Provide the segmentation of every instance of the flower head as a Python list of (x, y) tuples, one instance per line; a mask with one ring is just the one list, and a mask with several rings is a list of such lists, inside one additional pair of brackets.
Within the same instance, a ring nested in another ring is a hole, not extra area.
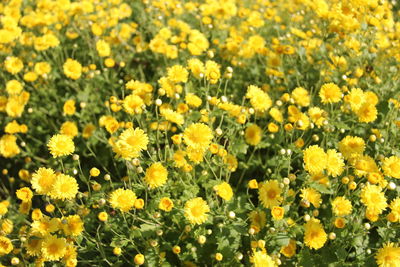
[(159, 187), (165, 184), (167, 180), (168, 172), (166, 168), (159, 162), (155, 163), (154, 163), (146, 170), (145, 181), (146, 183), (151, 189)]
[(50, 196), (54, 199), (69, 200), (75, 198), (75, 197), (78, 192), (78, 187), (79, 189), (77, 182), (75, 178), (68, 175), (62, 174), (57, 175), (57, 176), (50, 192)]
[(323, 226), (318, 219), (312, 218), (305, 224), (304, 243), (310, 248), (315, 249), (319, 249), (324, 246), (324, 245), (327, 240), (327, 235), (325, 231), (324, 230)]
[(278, 181), (274, 180), (272, 180), (264, 183), (260, 183), (259, 186), (259, 198), (265, 208), (272, 208), (273, 206), (277, 206), (281, 203), (282, 199), (281, 194), (282, 190), (279, 186)]
[(136, 195), (132, 190), (119, 188), (111, 193), (109, 200), (110, 203), (112, 207), (116, 209), (120, 209), (123, 212), (127, 212), (133, 208), (135, 204), (136, 199)]
[(67, 135), (61, 134), (57, 134), (52, 136), (47, 145), (50, 151), (50, 152), (54, 158), (60, 157), (72, 154), (75, 150), (75, 146), (73, 141), (71, 137)]
[(184, 208), (185, 216), (189, 221), (190, 223), (195, 224), (200, 224), (204, 223), (207, 219), (208, 215), (207, 214), (210, 210), (209, 206), (208, 206), (207, 202), (200, 197), (198, 197), (187, 201)]

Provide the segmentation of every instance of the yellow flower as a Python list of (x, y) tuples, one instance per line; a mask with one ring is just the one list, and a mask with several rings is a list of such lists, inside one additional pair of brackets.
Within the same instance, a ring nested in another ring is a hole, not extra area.
[(100, 174), (100, 170), (94, 167), (95, 168), (91, 168), (90, 171), (90, 176), (95, 177), (96, 177)]
[(200, 224), (204, 223), (207, 219), (208, 215), (207, 214), (210, 210), (209, 205), (208, 207), (207, 202), (200, 197), (198, 197), (187, 201), (184, 210), (185, 216), (189, 221), (190, 223), (195, 224)]
[(385, 176), (386, 175), (395, 178), (400, 179), (400, 158), (396, 156), (390, 156), (392, 157), (386, 158), (384, 159), (382, 168), (383, 168)]
[(214, 186), (214, 190), (216, 191), (218, 196), (219, 196), (223, 199), (227, 201), (231, 200), (232, 196), (233, 196), (233, 192), (231, 187), (228, 183), (224, 182), (221, 183), (221, 184)]
[(43, 75), (47, 74), (51, 71), (51, 67), (49, 63), (45, 62), (40, 62), (36, 63), (34, 67), (35, 73), (37, 73), (39, 75)]
[(271, 214), (272, 216), (275, 220), (279, 220), (283, 218), (284, 214), (284, 208), (277, 206), (273, 206), (271, 210)]
[(283, 122), (283, 117), (282, 112), (278, 109), (274, 107), (269, 110), (269, 115), (276, 121), (280, 123)]
[(188, 79), (188, 72), (183, 66), (179, 65), (175, 65), (167, 69), (168, 73), (168, 79), (173, 82), (175, 83), (179, 83), (181, 82), (186, 83)]
[(346, 94), (345, 101), (349, 103), (353, 112), (357, 112), (365, 102), (366, 100), (365, 94), (364, 93), (362, 89), (358, 88), (353, 88), (347, 96)]
[(259, 144), (262, 138), (262, 130), (258, 125), (254, 124), (253, 124), (249, 126), (248, 126), (245, 131), (245, 139), (248, 144), (255, 146)]
[(310, 97), (307, 90), (302, 87), (296, 87), (292, 92), (292, 96), (296, 104), (297, 104), (303, 107), (306, 107), (310, 105)]
[(24, 187), (22, 188), (21, 188), (16, 191), (16, 195), (18, 199), (22, 200), (22, 202), (30, 202), (33, 196), (33, 192), (28, 187)]
[(352, 210), (352, 206), (351, 201), (347, 199), (344, 197), (336, 197), (331, 203), (333, 213), (338, 216), (343, 216), (351, 214)]
[(296, 241), (292, 239), (291, 238), (288, 245), (283, 247), (280, 249), (280, 253), (281, 253), (285, 256), (289, 258), (290, 258), (296, 254)]
[(69, 78), (76, 80), (80, 78), (82, 73), (82, 65), (77, 61), (73, 59), (69, 58), (68, 58), (64, 64), (63, 67), (64, 74)]
[(306, 189), (301, 189), (301, 192), (300, 197), (302, 197), (302, 199), (312, 204), (313, 204), (314, 207), (319, 208), (322, 201), (321, 199), (321, 195), (319, 192), (312, 188), (304, 188)]
[(96, 49), (99, 54), (100, 57), (106, 57), (110, 56), (111, 50), (109, 45), (106, 41), (102, 40), (98, 40), (96, 43)]
[(209, 60), (207, 62), (206, 60), (205, 69), (206, 67), (205, 73), (206, 79), (212, 84), (216, 84), (218, 81), (221, 75), (220, 72), (220, 67), (216, 62)]
[(5, 134), (7, 135), (3, 135), (0, 140), (0, 153), (3, 157), (8, 158), (14, 157), (16, 155), (20, 153), (20, 149), (17, 144), (16, 142), (17, 138), (15, 137), (17, 136)]
[(70, 236), (79, 236), (82, 232), (84, 229), (83, 222), (80, 217), (79, 215), (71, 215), (61, 220), (64, 221), (65, 219), (65, 223), (62, 223), (62, 228), (64, 232), (65, 235)]
[(32, 176), (31, 182), (32, 186), (32, 188), (39, 194), (48, 194), (51, 190), (54, 183), (56, 179), (56, 174), (55, 174), (53, 169), (49, 168), (44, 168), (42, 167), (37, 170)]
[(194, 76), (199, 79), (201, 74), (203, 74), (204, 76), (205, 71), (205, 67), (203, 63), (198, 59), (197, 58), (193, 58), (189, 60), (188, 61), (188, 67)]
[(13, 249), (13, 247), (12, 243), (10, 239), (4, 236), (0, 236), (0, 256), (6, 255), (10, 253)]
[(363, 154), (363, 153), (365, 149), (365, 143), (363, 139), (359, 137), (347, 136), (346, 137), (342, 139), (339, 143), (339, 151), (341, 152), (345, 159), (348, 159), (357, 155)]
[(380, 187), (379, 186), (367, 184), (362, 190), (360, 195), (361, 199), (361, 201), (366, 207), (367, 205), (367, 212), (378, 215), (380, 214), (386, 209), (387, 205), (386, 198), (384, 192), (382, 192)]
[(6, 83), (6, 90), (9, 95), (17, 95), (21, 93), (23, 89), (23, 86), (19, 81), (15, 80), (11, 80)]
[(319, 95), (321, 99), (321, 102), (325, 104), (328, 103), (336, 103), (340, 101), (342, 97), (342, 93), (340, 89), (336, 84), (332, 83), (326, 83), (328, 84), (324, 84), (320, 89)]
[(145, 260), (145, 258), (143, 254), (136, 254), (134, 258), (134, 262), (136, 265), (140, 265), (144, 264)]
[(76, 109), (75, 105), (75, 101), (76, 100), (71, 99), (67, 100), (64, 104), (63, 109), (64, 114), (69, 115), (73, 115), (75, 113)]
[(253, 85), (249, 85), (247, 89), (246, 98), (249, 98), (251, 104), (256, 111), (263, 112), (267, 111), (272, 105), (272, 101), (268, 94), (262, 90), (258, 87)]
[(149, 140), (147, 135), (142, 129), (138, 128), (132, 129), (134, 128), (130, 128), (123, 131), (119, 137), (116, 143), (116, 152), (123, 158), (129, 160), (133, 158), (138, 157), (140, 152), (147, 149), (147, 147)]
[(111, 205), (114, 209), (119, 209), (123, 212), (127, 212), (133, 208), (135, 204), (136, 199), (136, 195), (132, 190), (119, 188), (111, 193), (109, 200), (109, 201)]
[(274, 180), (271, 180), (264, 183), (260, 183), (259, 188), (259, 198), (265, 208), (272, 208), (273, 206), (277, 206), (282, 202), (282, 198), (281, 196), (282, 190), (279, 186), (278, 181)]
[(183, 139), (186, 145), (191, 148), (195, 149), (199, 149), (203, 150), (207, 149), (210, 144), (213, 137), (213, 135), (211, 129), (206, 125), (202, 123), (194, 123), (192, 124), (186, 128), (184, 132)]
[(170, 198), (166, 197), (163, 197), (160, 201), (158, 207), (160, 209), (168, 212), (171, 211), (174, 206), (173, 202)]
[(201, 106), (202, 102), (201, 98), (192, 93), (188, 93), (185, 97), (185, 100), (186, 104), (192, 107), (196, 108), (200, 106)]
[(254, 210), (249, 214), (249, 218), (251, 222), (251, 228), (255, 229), (255, 233), (257, 233), (265, 226), (266, 222), (266, 213), (263, 211)]
[(75, 150), (75, 146), (73, 141), (71, 137), (66, 135), (61, 134), (57, 134), (52, 136), (47, 145), (53, 157), (55, 158), (72, 154)]
[(43, 241), (41, 250), (44, 258), (49, 261), (56, 261), (60, 259), (65, 256), (67, 244), (65, 238), (57, 238), (56, 236), (50, 235), (43, 240)]
[(69, 136), (73, 138), (74, 137), (78, 135), (78, 129), (76, 123), (71, 121), (67, 121), (62, 124), (60, 131), (61, 134)]
[(145, 178), (144, 178), (147, 185), (152, 189), (159, 187), (165, 184), (167, 180), (168, 172), (166, 168), (159, 162), (155, 163), (153, 163), (146, 171)]
[(29, 240), (26, 245), (27, 253), (28, 255), (33, 256), (39, 256), (41, 253), (42, 241), (43, 243), (42, 239), (39, 239), (33, 238)]
[(62, 174), (56, 175), (56, 179), (49, 194), (52, 198), (56, 199), (69, 200), (75, 198), (75, 197), (78, 192), (79, 187), (75, 178), (68, 175)]
[(327, 240), (327, 235), (325, 231), (324, 230), (323, 226), (318, 219), (312, 218), (305, 225), (304, 243), (310, 248), (315, 249), (319, 249), (324, 246), (324, 245)]
[(277, 265), (275, 261), (264, 251), (256, 251), (251, 258), (252, 261), (254, 265), (254, 267), (276, 267)]
[(23, 68), (24, 67), (23, 63), (19, 58), (15, 57), (7, 57), (7, 58), (4, 63), (5, 63), (5, 67), (8, 72), (12, 74), (16, 74), (20, 72)]
[(183, 115), (179, 114), (178, 112), (171, 110), (173, 109), (166, 108), (162, 108), (160, 112), (161, 116), (162, 116), (167, 120), (171, 122), (178, 124), (176, 125), (181, 125), (184, 123), (184, 119)]
[(376, 107), (373, 105), (367, 102), (361, 106), (357, 112), (357, 115), (359, 119), (359, 122), (363, 122), (367, 123), (375, 121), (377, 117), (378, 112)]
[(321, 173), (326, 167), (327, 165), (327, 156), (323, 149), (321, 148), (317, 145), (312, 145), (307, 148), (304, 152), (303, 158), (305, 165), (305, 170), (307, 170), (312, 175)]
[(129, 94), (131, 95), (126, 96), (124, 100), (123, 101), (123, 106), (125, 111), (130, 114), (138, 114), (142, 113), (142, 107), (144, 104), (144, 102), (142, 98), (137, 95), (133, 94)]
[(400, 248), (396, 246), (392, 243), (388, 242), (388, 243), (384, 244), (384, 246), (378, 250), (377, 254), (375, 255), (376, 261), (379, 267), (397, 267), (400, 262)]
[(341, 155), (334, 149), (329, 149), (327, 152), (327, 167), (326, 165), (327, 174), (333, 177), (336, 177), (341, 175), (344, 169), (344, 161)]

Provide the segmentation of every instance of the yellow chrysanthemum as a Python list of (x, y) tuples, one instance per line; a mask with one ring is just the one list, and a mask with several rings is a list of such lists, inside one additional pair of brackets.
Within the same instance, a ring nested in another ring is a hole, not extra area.
[(17, 137), (13, 135), (5, 134), (7, 135), (3, 135), (0, 140), (0, 153), (3, 157), (8, 158), (14, 157), (15, 156), (20, 153), (20, 149), (16, 141), (17, 141)]
[(174, 205), (173, 201), (169, 198), (167, 197), (163, 197), (160, 201), (158, 207), (160, 209), (168, 212), (171, 211), (174, 206)]
[(147, 149), (148, 141), (149, 143), (148, 137), (142, 129), (138, 128), (132, 129), (134, 128), (130, 128), (123, 131), (119, 137), (118, 141), (116, 142), (116, 146), (118, 154), (123, 158), (128, 160), (133, 158), (138, 157), (140, 152)]
[(363, 154), (363, 153), (365, 149), (365, 143), (363, 139), (359, 137), (347, 136), (346, 137), (342, 139), (339, 143), (339, 150), (342, 154), (345, 159), (348, 159), (354, 156)]
[(357, 114), (359, 121), (359, 122), (363, 122), (367, 123), (375, 121), (377, 117), (378, 113), (376, 106), (371, 104), (367, 102), (368, 103), (364, 103), (358, 110), (356, 114)]
[(303, 107), (306, 107), (310, 105), (310, 97), (308, 91), (302, 87), (296, 87), (292, 92), (292, 98), (294, 99), (295, 103)]
[(321, 196), (321, 195), (319, 192), (312, 188), (304, 188), (306, 189), (301, 189), (301, 192), (300, 197), (304, 200), (312, 204), (315, 208), (319, 208), (322, 201)]
[(111, 205), (114, 209), (119, 209), (124, 212), (127, 212), (133, 208), (135, 204), (136, 199), (136, 195), (132, 190), (119, 188), (111, 193), (109, 200), (109, 201)]
[(32, 176), (31, 182), (32, 186), (33, 189), (39, 194), (48, 194), (51, 190), (54, 183), (56, 179), (56, 174), (55, 174), (53, 169), (49, 168), (39, 168)]
[(275, 180), (271, 180), (264, 183), (260, 183), (259, 188), (259, 198), (261, 202), (265, 208), (271, 208), (274, 206), (280, 206), (278, 205), (282, 202), (282, 198), (281, 196), (282, 190), (279, 186), (279, 182)]
[(395, 267), (399, 266), (400, 262), (400, 248), (396, 246), (392, 243), (388, 242), (389, 243), (384, 244), (384, 246), (378, 250), (377, 254), (375, 255), (376, 261), (379, 267)]
[(10, 253), (13, 249), (13, 247), (12, 243), (10, 239), (4, 236), (0, 236), (0, 256), (6, 255)]
[(323, 227), (323, 226), (318, 219), (312, 218), (305, 225), (304, 242), (309, 248), (316, 249), (316, 250), (322, 248), (327, 240), (327, 235)]
[(226, 182), (222, 182), (221, 184), (214, 186), (214, 190), (216, 191), (218, 196), (219, 196), (223, 199), (227, 201), (231, 200), (231, 199), (233, 196), (233, 191), (230, 185)]
[(344, 169), (344, 161), (342, 155), (339, 153), (334, 149), (329, 149), (327, 152), (327, 167), (326, 165), (327, 174), (333, 177), (336, 177), (341, 175)]
[(361, 199), (361, 201), (366, 207), (367, 205), (367, 212), (378, 215), (380, 214), (386, 209), (387, 205), (386, 198), (384, 192), (382, 192), (380, 187), (379, 186), (367, 184), (362, 190), (360, 195)]
[(204, 223), (207, 219), (208, 215), (207, 214), (210, 210), (209, 206), (208, 206), (207, 202), (200, 197), (198, 197), (187, 201), (184, 208), (184, 213), (186, 218), (188, 219), (190, 223), (195, 224), (200, 224)]
[(29, 240), (26, 245), (27, 254), (31, 256), (38, 256), (41, 254), (42, 242), (43, 242), (42, 239), (33, 238)]
[(251, 228), (253, 228), (257, 234), (265, 225), (266, 223), (266, 214), (264, 211), (254, 210), (253, 211), (249, 213), (249, 218), (251, 222)]
[(213, 137), (212, 131), (211, 131), (210, 127), (202, 123), (194, 123), (185, 129), (183, 136), (183, 139), (186, 145), (191, 148), (205, 150), (210, 144)]
[(60, 129), (60, 132), (61, 134), (69, 136), (73, 138), (78, 135), (78, 129), (76, 123), (71, 121), (67, 121), (63, 123)]
[(80, 78), (82, 73), (82, 65), (77, 61), (70, 58), (68, 58), (64, 64), (63, 67), (64, 74), (69, 78), (76, 80)]
[(179, 65), (175, 65), (169, 68), (168, 69), (168, 79), (173, 82), (176, 83), (177, 83), (181, 82), (186, 83), (188, 79), (188, 72), (183, 66)]
[(182, 125), (184, 122), (184, 116), (179, 113), (168, 108), (165, 108), (160, 111), (161, 116), (163, 116), (166, 120), (177, 124), (178, 125)]
[(345, 98), (345, 101), (349, 103), (352, 110), (352, 111), (357, 112), (365, 102), (366, 101), (364, 92), (362, 89), (358, 88), (353, 88), (350, 92)]
[(344, 197), (336, 197), (331, 203), (333, 213), (338, 216), (343, 216), (351, 214), (352, 210), (352, 206), (351, 201), (347, 199)]
[(125, 111), (130, 114), (138, 114), (142, 113), (142, 107), (144, 104), (144, 103), (143, 99), (139, 96), (134, 94), (129, 94), (131, 95), (126, 96), (123, 101), (123, 106)]
[(63, 223), (62, 224), (62, 228), (66, 236), (78, 236), (83, 232), (84, 228), (84, 224), (82, 220), (79, 215), (72, 215), (62, 219)]
[(22, 200), (22, 202), (27, 202), (31, 201), (31, 200), (33, 196), (33, 192), (28, 187), (24, 187), (22, 188), (21, 188), (16, 191), (16, 195), (18, 199)]
[(248, 126), (245, 131), (245, 139), (248, 144), (255, 146), (259, 144), (261, 140), (262, 136), (262, 130), (258, 125), (254, 124)]
[(159, 162), (155, 163), (153, 163), (146, 171), (145, 178), (144, 178), (146, 183), (151, 189), (159, 187), (165, 184), (167, 180), (168, 174), (168, 172), (166, 168)]
[(55, 134), (57, 135), (52, 136), (47, 145), (53, 157), (55, 158), (72, 154), (75, 150), (75, 146), (73, 141), (71, 137), (67, 135), (59, 134)]
[(62, 174), (57, 175), (57, 176), (50, 193), (51, 198), (65, 200), (69, 200), (75, 198), (75, 197), (78, 192), (78, 187), (79, 189), (77, 182), (75, 178), (68, 175)]
[(267, 111), (272, 105), (272, 101), (268, 94), (262, 90), (258, 87), (253, 85), (249, 85), (247, 89), (246, 98), (249, 98), (251, 104), (256, 111), (263, 112)]
[(303, 159), (305, 164), (305, 168), (309, 173), (313, 175), (318, 174), (323, 172), (327, 165), (327, 155), (322, 148), (321, 148), (317, 145), (312, 145), (307, 148), (304, 152)]
[(385, 176), (386, 175), (395, 178), (400, 179), (400, 158), (396, 156), (390, 156), (392, 157), (386, 158), (384, 159), (382, 168), (383, 168)]
[(67, 243), (65, 239), (66, 238), (57, 238), (56, 236), (50, 235), (43, 240), (42, 247), (41, 251), (44, 258), (49, 261), (56, 261), (60, 259), (65, 255), (66, 251)]
[(336, 103), (340, 101), (342, 97), (342, 93), (341, 90), (336, 84), (332, 83), (327, 83), (322, 86), (320, 90), (319, 95), (321, 99), (321, 102), (325, 104), (328, 103)]
[(277, 265), (275, 261), (264, 251), (255, 251), (251, 259), (254, 265), (252, 266), (257, 267), (276, 267)]

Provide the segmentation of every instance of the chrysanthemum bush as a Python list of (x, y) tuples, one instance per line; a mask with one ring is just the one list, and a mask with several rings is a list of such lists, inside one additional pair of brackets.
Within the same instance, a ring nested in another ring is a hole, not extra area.
[(8, 0), (0, 2), (0, 169), (0, 266), (258, 266), (400, 266), (399, 228), (400, 216), (399, 180), (400, 176), (399, 129), (400, 25), (395, 2), (372, 0), (301, 0), (269, 1), (209, 0), (205, 1), (43, 0)]

